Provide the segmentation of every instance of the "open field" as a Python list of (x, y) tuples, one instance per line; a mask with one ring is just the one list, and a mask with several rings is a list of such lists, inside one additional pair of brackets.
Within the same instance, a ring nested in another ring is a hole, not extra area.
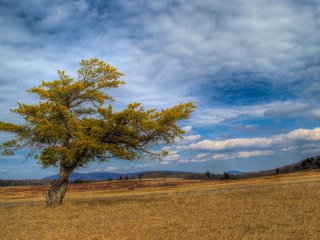
[[(76, 200), (93, 200), (118, 197), (157, 195), (175, 193), (207, 191), (222, 191), (230, 189), (235, 189), (253, 187), (261, 187), (263, 186), (300, 183), (319, 181), (320, 183), (320, 171), (303, 171), (287, 174), (247, 179), (231, 180), (214, 180), (210, 181), (200, 180), (192, 180), (169, 178), (152, 179), (134, 180), (119, 180), (96, 182), (77, 184), (70, 184), (65, 199), (66, 202)], [(49, 186), (43, 186), (24, 186), (0, 187), (0, 204), (28, 203), (33, 202), (35, 203), (44, 201), (44, 197)]]
[[(71, 185), (64, 206), (53, 209), (46, 209), (43, 205), (8, 207), (0, 206), (0, 233), (1, 239), (320, 239), (319, 221), (320, 217), (320, 172), (312, 171), (253, 179), (226, 181), (190, 181), (179, 179), (167, 179), (145, 180), (141, 182), (137, 180), (104, 182)], [(32, 187), (22, 187), (6, 187), (0, 188), (0, 197), (1, 203), (30, 202), (42, 201), (46, 186)]]

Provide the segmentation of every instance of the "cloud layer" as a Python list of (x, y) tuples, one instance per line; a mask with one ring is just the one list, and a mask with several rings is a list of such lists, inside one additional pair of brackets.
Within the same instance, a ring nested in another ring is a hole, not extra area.
[[(0, 4), (0, 85), (0, 99), (1, 121), (21, 122), (22, 120), (8, 111), (19, 101), (30, 103), (37, 100), (34, 96), (25, 94), (25, 90), (45, 80), (56, 79), (56, 69), (66, 69), (72, 76), (76, 76), (77, 63), (84, 58), (98, 57), (117, 67), (124, 73), (125, 87), (112, 92), (116, 100), (115, 107), (120, 108), (132, 101), (141, 101), (148, 107), (164, 108), (181, 102), (194, 101), (199, 107), (190, 120), (181, 124), (187, 133), (185, 138), (177, 141), (181, 149), (159, 164), (154, 164), (154, 168), (169, 166), (180, 169), (178, 161), (185, 166), (199, 164), (195, 169), (201, 171), (207, 166), (203, 156), (209, 151), (218, 151), (230, 160), (265, 157), (278, 145), (282, 145), (298, 156), (303, 152), (304, 156), (317, 154), (316, 148), (299, 149), (299, 142), (309, 141), (317, 145), (320, 112), (319, 108), (320, 72), (320, 3), (316, 0), (301, 1), (289, 0), (280, 1), (272, 0), (251, 1), (241, 0), (226, 1), (222, 0), (213, 1), (199, 0), (148, 1), (144, 0), (96, 1), (80, 0), (58, 1), (32, 0), (28, 1), (2, 0)], [(119, 170), (130, 166), (114, 163)], [(289, 161), (291, 155), (281, 156)], [(19, 163), (12, 164), (19, 169)], [(0, 135), (3, 141), (7, 136)], [(238, 147), (237, 153), (232, 151)]]

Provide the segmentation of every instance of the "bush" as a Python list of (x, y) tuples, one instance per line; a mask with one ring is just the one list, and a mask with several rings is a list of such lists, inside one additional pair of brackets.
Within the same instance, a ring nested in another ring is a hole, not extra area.
[(85, 181), (81, 179), (78, 179), (73, 182), (76, 184), (80, 184), (85, 182)]
[(231, 175), (229, 173), (225, 172), (224, 173), (224, 179), (227, 180), (231, 179)]

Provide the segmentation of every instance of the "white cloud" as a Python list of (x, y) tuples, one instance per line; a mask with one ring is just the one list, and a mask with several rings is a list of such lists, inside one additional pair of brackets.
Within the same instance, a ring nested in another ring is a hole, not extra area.
[(182, 159), (177, 162), (179, 163), (184, 163), (182, 164), (189, 163), (201, 163), (209, 161), (205, 159)]
[(210, 155), (207, 153), (200, 153), (202, 154), (197, 154), (196, 157), (198, 159), (200, 159), (208, 157)]
[(170, 161), (178, 160), (181, 156), (179, 155), (177, 151), (173, 151), (169, 150), (168, 153), (168, 155), (163, 158), (165, 162)]
[(237, 154), (237, 158), (247, 158), (259, 156), (271, 155), (274, 153), (271, 151), (267, 150), (261, 151), (263, 150), (260, 150), (256, 151), (242, 151)]
[[(177, 160), (181, 158), (180, 154), (177, 153), (179, 152), (175, 150), (171, 150), (172, 147), (170, 147), (166, 146), (168, 147), (164, 147), (160, 150), (165, 151), (169, 152), (168, 153), (168, 155), (164, 156), (160, 162), (160, 164), (168, 164), (169, 162)], [(152, 151), (155, 153), (160, 153), (160, 151)]]
[(275, 145), (279, 146), (284, 145), (293, 144), (297, 141), (320, 141), (320, 128), (315, 128), (313, 129), (297, 129), (290, 132), (286, 134), (275, 135), (271, 137), (257, 138), (238, 138), (223, 140), (204, 140), (197, 143), (194, 143), (187, 146), (179, 146), (176, 148), (182, 150), (191, 149), (200, 149), (214, 151), (224, 150), (228, 149), (245, 148), (267, 148)]
[(215, 153), (217, 154), (214, 154), (210, 157), (214, 160), (223, 160), (221, 159), (225, 160), (230, 158), (229, 154)]
[(118, 170), (118, 168), (113, 166), (109, 166), (111, 167), (108, 167), (104, 170), (110, 172)]
[(169, 155), (165, 157), (164, 156), (164, 160), (168, 161), (172, 161), (177, 160), (181, 157), (179, 154), (171, 154), (173, 155)]
[(219, 153), (214, 154), (211, 158), (214, 160), (224, 160), (233, 159), (246, 158), (263, 156), (270, 155), (274, 154), (274, 152), (269, 150), (258, 150), (256, 151), (242, 151), (234, 153), (227, 153), (223, 154)]
[(193, 135), (183, 136), (183, 138), (177, 138), (176, 141), (177, 144), (184, 144), (196, 141), (200, 139), (201, 137), (201, 135), (199, 134), (195, 134), (197, 135)]
[(173, 163), (170, 161), (160, 161), (160, 164), (165, 165)]
[(315, 141), (319, 141), (320, 139), (320, 128), (317, 128), (313, 129), (297, 129), (287, 134), (287, 138), (290, 140), (300, 140), (304, 141), (306, 140)]
[(247, 158), (265, 156), (274, 154), (274, 152), (269, 150), (258, 150), (254, 151), (244, 151), (228, 153), (216, 153), (210, 156), (209, 154), (198, 154), (195, 159), (191, 158), (192, 157), (180, 159), (177, 163), (198, 163), (207, 162), (211, 160), (223, 160), (234, 159)]
[(182, 130), (186, 132), (187, 133), (191, 132), (192, 130), (192, 126), (188, 125), (183, 127), (182, 126)]
[(180, 147), (180, 149), (199, 149), (215, 151), (236, 148), (246, 148), (259, 147), (263, 148), (268, 147), (272, 145), (274, 141), (270, 138), (234, 138), (236, 139), (220, 140), (204, 140), (197, 143), (191, 144), (188, 146), (184, 147)]
[(296, 146), (286, 146), (288, 147), (281, 148), (280, 151), (283, 152), (291, 152), (296, 150), (299, 148)]
[(135, 168), (144, 168), (149, 167), (153, 164), (149, 163), (144, 163), (146, 164), (139, 164), (135, 165)]

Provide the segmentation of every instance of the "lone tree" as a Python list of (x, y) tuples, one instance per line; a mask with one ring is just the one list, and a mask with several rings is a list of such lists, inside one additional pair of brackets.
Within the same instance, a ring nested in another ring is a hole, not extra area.
[(176, 137), (182, 137), (184, 131), (177, 125), (177, 121), (188, 118), (195, 108), (194, 104), (190, 102), (159, 111), (152, 109), (146, 110), (141, 103), (132, 103), (121, 111), (114, 111), (111, 103), (113, 99), (107, 91), (125, 83), (118, 79), (123, 75), (116, 68), (98, 59), (81, 60), (77, 80), (73, 79), (63, 71), (58, 71), (59, 79), (50, 82), (44, 81), (39, 86), (31, 88), (28, 92), (40, 96), (37, 104), (30, 105), (19, 103), (17, 108), (10, 111), (21, 115), (26, 122), (20, 125), (0, 121), (0, 131), (14, 133), (14, 139), (1, 144), (1, 152), (5, 155), (12, 155), (17, 150), (24, 148), (30, 149), (29, 156), (33, 155), (43, 167), (59, 167), (59, 178), (52, 182), (51, 186), (46, 195), (46, 205), (51, 207), (61, 205), (68, 185), (68, 176), (77, 168), (86, 166), (93, 161), (107, 161), (112, 158), (134, 160), (147, 156), (160, 158), (168, 153), (152, 151), (152, 147), (162, 143), (173, 144)]

